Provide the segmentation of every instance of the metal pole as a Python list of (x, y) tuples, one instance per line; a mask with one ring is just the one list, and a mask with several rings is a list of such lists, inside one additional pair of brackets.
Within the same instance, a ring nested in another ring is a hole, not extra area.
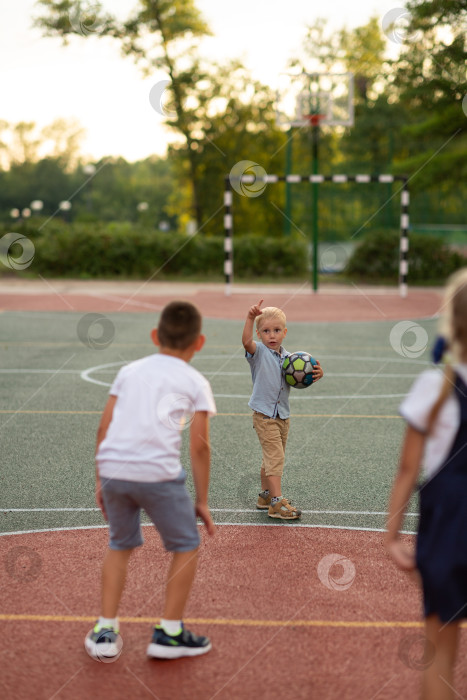
[[(286, 178), (285, 189), (286, 187), (285, 196), (285, 206), (284, 229), (284, 235), (291, 235), (292, 193), (290, 184)], [(292, 168), (292, 140), (293, 128), (291, 125), (287, 133), (286, 154), (286, 163), (285, 176), (291, 174)]]
[[(319, 186), (317, 182), (312, 182), (312, 206), (313, 210), (312, 229), (312, 246), (313, 250), (312, 273), (313, 292), (317, 292), (318, 288), (318, 188)], [(314, 175), (318, 174), (319, 132), (319, 122), (312, 124), (312, 157), (313, 165), (312, 170)]]
[[(385, 210), (385, 225), (390, 228), (393, 224), (393, 220), (391, 214), (391, 208), (389, 203), (391, 202), (392, 186), (389, 182), (387, 188)], [(388, 172), (392, 172), (393, 168), (393, 159), (394, 145), (393, 132), (389, 130), (389, 142), (388, 165)]]

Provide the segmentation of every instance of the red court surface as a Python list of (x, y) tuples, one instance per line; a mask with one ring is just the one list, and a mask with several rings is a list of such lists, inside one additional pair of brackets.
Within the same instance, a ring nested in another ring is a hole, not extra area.
[[(171, 661), (147, 660), (145, 650), (150, 638), (151, 622), (160, 612), (168, 558), (152, 528), (144, 528), (145, 545), (133, 555), (121, 608), (122, 654), (116, 662), (104, 664), (88, 658), (82, 643), (98, 612), (100, 565), (108, 538), (105, 529), (0, 537), (0, 552), (3, 560), (19, 546), (26, 547), (15, 568), (1, 568), (2, 606), (0, 648), (1, 675), (0, 690), (1, 698), (45, 700), (103, 698), (117, 700), (131, 698), (185, 699), (270, 698), (271, 694), (289, 698), (384, 699), (417, 697), (422, 659), (421, 648), (420, 601), (416, 583), (396, 570), (384, 552), (381, 533), (297, 528), (289, 525), (264, 527), (220, 526), (214, 539), (204, 536), (198, 573), (187, 610), (186, 622), (194, 631), (210, 635), (214, 649), (204, 657)], [(464, 664), (457, 664), (456, 691), (461, 698), (467, 695), (467, 672)], [(341, 555), (348, 572), (337, 564), (324, 576), (321, 561), (332, 552)], [(459, 658), (465, 658), (466, 640), (463, 634)]]
[(195, 284), (185, 283), (100, 281), (94, 282), (67, 280), (19, 280), (15, 278), (1, 278), (0, 283), (0, 310), (44, 311), (155, 312), (160, 311), (170, 298), (186, 298), (197, 304), (204, 315), (211, 318), (226, 319), (243, 319), (249, 307), (263, 297), (265, 305), (274, 305), (283, 308), (289, 321), (365, 321), (426, 318), (435, 315), (439, 310), (442, 298), (440, 290), (431, 288), (410, 288), (407, 298), (400, 298), (397, 288), (333, 285), (323, 284), (317, 294), (312, 292), (309, 284), (293, 285), (234, 285), (230, 296), (225, 296), (225, 286), (221, 284)]

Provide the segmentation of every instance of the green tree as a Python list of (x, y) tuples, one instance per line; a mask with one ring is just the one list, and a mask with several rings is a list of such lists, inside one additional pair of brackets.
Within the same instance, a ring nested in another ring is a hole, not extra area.
[[(245, 161), (256, 164), (267, 173), (283, 172), (283, 166), (285, 135), (276, 127), (274, 105), (275, 95), (269, 87), (251, 79), (249, 72), (238, 60), (222, 66), (212, 65), (206, 71), (208, 78), (193, 100), (193, 117), (196, 121), (196, 139), (191, 146), (196, 150), (202, 187), (200, 193), (200, 204), (206, 215), (203, 230), (208, 233), (223, 233), (223, 179), (235, 168), (234, 172), (240, 174), (236, 167), (240, 162)], [(243, 195), (233, 189), (236, 233), (264, 233), (275, 236), (282, 232), (283, 185), (268, 186), (259, 197), (249, 197), (247, 192)], [(174, 163), (181, 184), (186, 174), (187, 144), (172, 145), (169, 154)]]
[(73, 191), (72, 177), (64, 171), (63, 165), (59, 159), (46, 158), (35, 162), (28, 161), (20, 163), (13, 163), (8, 170), (2, 173), (2, 185), (0, 189), (0, 211), (5, 219), (9, 215), (9, 211), (13, 208), (22, 209), (28, 207), (33, 200), (42, 200), (44, 205), (44, 213), (53, 214), (56, 210), (60, 201), (68, 199)]
[(45, 157), (60, 160), (64, 168), (70, 170), (78, 161), (80, 142), (84, 132), (76, 120), (57, 119), (40, 130), (34, 122), (20, 122), (16, 124), (11, 124), (5, 121), (0, 121), (0, 153), (2, 165), (7, 169), (11, 166), (26, 163), (34, 163)]
[(354, 73), (355, 89), (355, 97), (358, 104), (361, 100), (365, 101), (371, 96), (375, 97), (381, 90), (385, 59), (385, 41), (381, 31), (378, 17), (372, 17), (367, 24), (350, 30), (346, 28), (330, 33), (327, 26), (327, 19), (319, 18), (313, 26), (308, 27), (306, 36), (303, 45), (304, 59), (294, 59), (290, 65), (299, 67), (308, 72), (319, 71), (331, 72), (348, 71)]
[[(113, 221), (142, 222), (149, 228), (159, 227), (162, 221), (167, 222), (172, 230), (177, 227), (177, 218), (170, 213), (170, 196), (176, 185), (173, 177), (171, 164), (168, 160), (153, 156), (147, 159), (130, 164), (123, 158), (108, 158), (96, 163), (96, 176), (90, 180), (86, 188), (81, 188), (85, 179), (81, 166), (75, 170), (73, 184), (76, 195), (73, 201), (73, 219), (80, 221)], [(143, 210), (137, 208), (142, 202), (146, 206)]]
[(41, 142), (47, 151), (50, 158), (59, 160), (68, 171), (79, 163), (79, 155), (81, 142), (84, 135), (84, 130), (78, 122), (73, 119), (69, 120), (61, 118), (58, 118), (41, 130)]
[[(309, 73), (315, 72), (339, 73), (351, 71), (354, 75), (354, 103), (355, 121), (353, 127), (345, 128), (321, 126), (319, 133), (319, 152), (320, 170), (326, 173), (346, 172), (351, 173), (378, 173), (391, 170), (393, 157), (399, 140), (399, 126), (402, 121), (401, 115), (389, 104), (387, 95), (389, 66), (385, 56), (386, 43), (377, 17), (372, 17), (365, 25), (351, 29), (344, 28), (333, 32), (329, 31), (326, 20), (321, 19), (308, 29), (303, 48), (303, 57), (293, 62), (293, 66)], [(319, 218), (321, 235), (327, 239), (347, 238), (362, 226), (380, 208), (382, 198), (388, 199), (388, 190), (370, 188), (363, 191), (361, 186), (339, 185), (338, 192), (334, 185), (322, 185), (319, 191)], [(307, 130), (300, 130), (294, 138), (294, 161), (306, 164), (305, 172), (309, 171), (310, 145)], [(294, 188), (292, 195), (294, 202), (294, 221), (298, 219), (306, 227), (306, 213), (310, 211), (309, 200)]]
[(39, 0), (38, 4), (45, 13), (35, 19), (35, 24), (50, 36), (60, 36), (66, 42), (71, 35), (111, 37), (117, 40), (124, 55), (131, 56), (147, 76), (157, 69), (166, 70), (171, 81), (167, 87), (171, 96), (170, 107), (173, 111), (173, 117), (167, 116), (167, 123), (183, 136), (187, 147), (188, 168), (192, 189), (192, 204), (195, 218), (200, 227), (203, 217), (199, 199), (200, 195), (199, 166), (196, 150), (196, 137), (197, 115), (190, 106), (190, 99), (199, 92), (205, 77), (200, 69), (196, 48), (199, 39), (209, 34), (209, 30), (193, 0), (140, 0), (137, 8), (128, 19), (122, 22), (112, 15), (103, 11), (100, 6), (75, 0)]
[[(165, 222), (161, 227), (176, 230), (179, 218), (174, 214), (173, 208), (177, 209), (175, 194), (178, 190), (172, 164), (169, 159), (153, 157), (134, 163), (129, 163), (122, 158), (105, 159), (96, 164), (96, 175), (88, 181), (89, 176), (83, 172), (83, 164), (79, 161), (71, 171), (62, 157), (43, 158), (35, 162), (14, 163), (7, 169), (0, 172), (0, 218), (6, 221), (10, 219), (10, 211), (14, 208), (22, 209), (30, 206), (31, 201), (40, 199), (43, 203), (42, 215), (48, 217), (57, 213), (59, 201), (72, 200), (71, 219), (75, 221), (121, 221), (144, 223), (147, 228), (160, 228), (161, 222)], [(137, 209), (143, 201), (146, 205), (143, 211)]]
[(29, 163), (37, 161), (39, 157), (39, 147), (41, 142), (36, 133), (36, 124), (33, 122), (20, 122), (11, 127), (11, 140), (8, 149), (10, 163), (16, 164), (29, 162)]
[(394, 86), (399, 103), (408, 117), (403, 134), (409, 142), (409, 152), (399, 160), (398, 168), (410, 173), (417, 173), (412, 185), (416, 190), (438, 187), (440, 182), (458, 185), (467, 175), (467, 110), (465, 98), (467, 92), (465, 28), (467, 24), (467, 5), (465, 0), (411, 0), (406, 4), (410, 19), (407, 28), (402, 37), (403, 43), (399, 59), (395, 64)]

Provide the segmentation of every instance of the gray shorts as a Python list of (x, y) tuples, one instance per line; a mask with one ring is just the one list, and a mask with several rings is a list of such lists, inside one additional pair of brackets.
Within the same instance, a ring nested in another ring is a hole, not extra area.
[(177, 480), (154, 483), (147, 483), (116, 479), (102, 479), (102, 494), (109, 522), (110, 536), (109, 545), (111, 549), (120, 550), (132, 549), (143, 544), (143, 540), (140, 523), (141, 508), (146, 512), (158, 531), (166, 550), (172, 552), (181, 552), (194, 550), (199, 546), (200, 540), (193, 503), (185, 485), (186, 473), (183, 469)]

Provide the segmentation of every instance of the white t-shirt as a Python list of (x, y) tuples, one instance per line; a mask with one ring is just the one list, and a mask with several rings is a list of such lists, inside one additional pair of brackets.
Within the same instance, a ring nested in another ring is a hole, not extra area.
[(97, 459), (100, 477), (143, 482), (157, 482), (177, 479), (181, 471), (180, 452), (183, 428), (189, 426), (191, 416), (197, 411), (207, 411), (210, 416), (215, 415), (216, 407), (209, 382), (195, 369), (186, 362), (178, 358), (163, 354), (154, 354), (124, 366), (119, 372), (110, 390), (110, 395), (117, 397), (111, 422), (105, 438), (99, 446)]
[[(424, 459), (424, 474), (426, 478), (432, 477), (441, 466), (452, 448), (460, 423), (460, 407), (453, 391), (441, 408), (432, 432), (426, 441)], [(421, 432), (426, 432), (428, 425), (428, 419), (432, 408), (440, 394), (444, 379), (444, 372), (438, 369), (424, 371), (415, 381), (409, 393), (400, 406), (400, 414), (410, 425)], [(463, 364), (455, 367), (456, 371), (466, 383), (467, 381), (467, 365)]]

